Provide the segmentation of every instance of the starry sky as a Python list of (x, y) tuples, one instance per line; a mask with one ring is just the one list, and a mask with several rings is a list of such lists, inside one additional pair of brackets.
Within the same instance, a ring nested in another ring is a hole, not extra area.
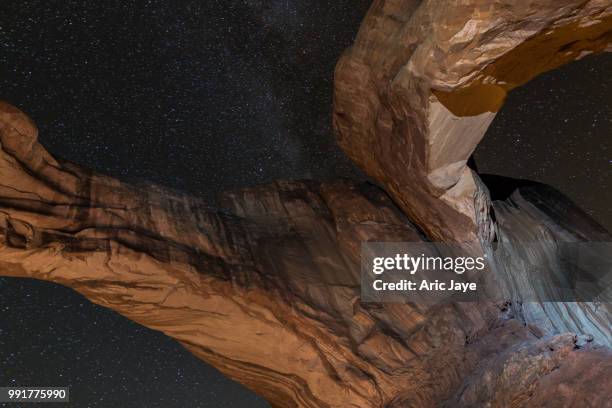
[[(0, 96), (28, 113), (39, 126), (41, 142), (54, 154), (120, 179), (153, 182), (211, 200), (221, 191), (285, 178), (365, 178), (335, 145), (330, 127), (333, 68), (343, 49), (350, 45), (370, 0), (337, 0), (330, 2), (300, 0), (152, 1), (137, 0), (63, 1), (3, 0), (0, 5)], [(0, 385), (70, 385), (74, 407), (265, 407), (267, 403), (191, 356), (173, 341), (92, 304), (69, 289), (47, 283), (17, 279), (0, 279)], [(600, 222), (612, 229), (610, 206), (611, 132), (612, 56), (590, 57), (548, 74), (513, 92), (475, 154), (479, 171), (550, 183), (571, 197)]]
[(581, 208), (608, 230), (612, 232), (612, 75), (612, 52), (586, 58), (539, 76), (526, 85), (511, 92), (504, 106), (495, 119), (474, 155), (479, 172), (537, 181), (551, 185), (570, 197)]
[(330, 136), (331, 98), (333, 68), (342, 50), (349, 47), (370, 1), (345, 0), (330, 2), (274, 0), (270, 1), (184, 1), (179, 3), (164, 1), (3, 1), (0, 28), (0, 70), (3, 98), (26, 110), (39, 126), (45, 145), (53, 152), (105, 173), (167, 184), (197, 195), (212, 195), (226, 189), (281, 178), (345, 176), (355, 175), (351, 163), (342, 155)]

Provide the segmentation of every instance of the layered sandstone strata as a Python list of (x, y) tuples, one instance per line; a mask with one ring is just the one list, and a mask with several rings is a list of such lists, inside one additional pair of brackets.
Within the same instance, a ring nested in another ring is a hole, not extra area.
[(576, 1), (572, 0), (504, 1), (469, 1), (465, 2), (397, 0), (379, 0), (373, 2), (354, 43), (340, 59), (335, 72), (334, 125), (340, 147), (370, 175), (380, 182), (403, 210), (435, 240), (470, 241), (489, 238), (492, 233), (488, 220), (488, 205), (482, 200), (483, 194), (477, 175), (465, 164), (503, 103), (508, 91), (523, 84), (538, 74), (589, 54), (609, 49), (612, 42), (612, 5), (606, 0)]
[[(196, 355), (267, 398), (274, 406), (358, 407), (455, 405), (472, 406), (494, 401), (499, 406), (518, 406), (529, 401), (530, 395), (548, 395), (540, 386), (551, 372), (563, 373), (572, 384), (575, 377), (588, 376), (592, 379), (571, 385), (576, 398), (601, 396), (610, 389), (605, 376), (592, 376), (590, 361), (597, 358), (599, 370), (607, 371), (612, 356), (607, 348), (593, 348), (574, 334), (562, 334), (529, 325), (507, 305), (465, 303), (430, 306), (414, 304), (360, 304), (359, 253), (361, 241), (418, 241), (426, 238), (380, 189), (370, 185), (355, 185), (348, 183), (287, 182), (226, 194), (223, 212), (213, 212), (197, 199), (177, 195), (154, 186), (139, 189), (51, 157), (36, 140), (36, 129), (23, 113), (5, 104), (0, 107), (0, 270), (3, 275), (51, 280), (74, 288), (92, 301), (115, 310), (133, 320), (175, 338)], [(546, 216), (532, 209), (505, 214), (503, 220), (537, 228), (550, 228), (540, 221)], [(576, 235), (603, 233), (586, 225), (563, 229)], [(517, 201), (519, 210), (530, 205)]]
[[(535, 231), (545, 231), (552, 239), (607, 240), (611, 238), (573, 205), (540, 188), (518, 189), (507, 201), (491, 203), (487, 189), (465, 163), (508, 91), (540, 72), (608, 46), (610, 35), (610, 7), (603, 2), (538, 1), (520, 6), (487, 1), (466, 3), (375, 1), (354, 44), (337, 67), (334, 121), (340, 144), (389, 194), (377, 187), (346, 182), (284, 182), (225, 194), (223, 210), (213, 210), (196, 198), (179, 195), (155, 186), (135, 187), (51, 156), (38, 142), (36, 127), (23, 113), (7, 104), (0, 105), (0, 275), (49, 280), (70, 286), (94, 302), (113, 309), (135, 321), (173, 337), (199, 357), (267, 398), (275, 406), (325, 407), (536, 406), (605, 406), (610, 388), (610, 306), (590, 303), (558, 303), (551, 307), (543, 298), (525, 306), (512, 301), (521, 295), (521, 286), (509, 292), (507, 302), (458, 303), (441, 305), (360, 303), (359, 252), (362, 241), (475, 241), (485, 252), (494, 240), (510, 242), (519, 254), (522, 242)], [(510, 265), (502, 265), (506, 274), (519, 273)]]

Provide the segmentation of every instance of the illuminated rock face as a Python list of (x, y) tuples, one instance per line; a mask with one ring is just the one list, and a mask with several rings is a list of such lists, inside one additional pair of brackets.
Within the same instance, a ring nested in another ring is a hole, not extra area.
[(448, 1), (376, 0), (370, 8), (354, 44), (340, 59), (335, 72), (334, 125), (340, 147), (372, 177), (380, 182), (403, 210), (434, 240), (472, 241), (487, 228), (487, 217), (480, 217), (486, 210), (474, 197), (483, 195), (475, 173), (466, 166), (467, 161), (501, 106), (508, 91), (526, 82), (538, 74), (594, 52), (601, 52), (611, 45), (612, 33), (612, 7), (607, 0), (579, 1), (540, 0), (529, 2), (503, 1), (469, 1), (460, 3)]
[[(377, 187), (347, 183), (285, 182), (225, 194), (223, 211), (212, 211), (203, 202), (153, 186), (137, 188), (50, 156), (37, 141), (37, 129), (24, 114), (7, 104), (0, 104), (0, 274), (49, 280), (72, 287), (96, 303), (113, 309), (136, 322), (174, 337), (197, 356), (267, 398), (273, 406), (322, 407), (544, 406), (555, 395), (555, 406), (585, 406), (587, 401), (607, 403), (612, 356), (609, 348), (593, 346), (609, 344), (609, 310), (577, 320), (550, 312), (530, 320), (523, 308), (484, 302), (429, 306), (414, 304), (360, 304), (359, 255), (361, 241), (416, 241), (428, 239), (479, 240), (486, 246), (497, 232), (502, 239), (517, 231), (550, 227), (559, 205), (553, 195), (549, 207), (530, 205), (528, 194), (520, 191), (507, 202), (494, 202), (499, 226), (493, 223), (487, 189), (464, 163), (485, 130), (508, 89), (555, 65), (550, 61), (578, 58), (584, 49), (602, 50), (609, 35), (600, 30), (610, 21), (602, 3), (542, 2), (524, 10), (491, 2), (453, 8), (432, 2), (399, 1), (374, 2), (353, 48), (342, 58), (337, 70), (334, 119), (341, 146), (387, 189), (393, 200)], [(610, 236), (590, 224), (564, 222), (555, 227), (579, 238)], [(525, 68), (522, 44), (533, 44), (533, 71)], [(512, 81), (513, 63), (529, 72)], [(596, 337), (586, 344), (586, 333)]]
[[(597, 371), (605, 371), (612, 358), (608, 349), (577, 350), (582, 341), (574, 335), (529, 325), (510, 308), (486, 303), (435, 306), (396, 304), (367, 304), (359, 302), (359, 253), (361, 241), (419, 241), (425, 238), (383, 191), (373, 186), (345, 183), (287, 182), (226, 194), (224, 212), (213, 212), (197, 199), (179, 196), (154, 186), (141, 190), (51, 157), (36, 141), (36, 130), (26, 116), (8, 105), (0, 106), (0, 270), (2, 275), (39, 278), (70, 286), (94, 302), (113, 309), (135, 321), (173, 337), (199, 357), (267, 398), (275, 406), (333, 407), (434, 406), (448, 400), (451, 406), (480, 406), (490, 400), (502, 407), (527, 404), (531, 395), (545, 395), (549, 372), (572, 385), (571, 403), (589, 395), (600, 399), (609, 387), (607, 376), (594, 376), (591, 361), (597, 360)], [(524, 212), (516, 196), (514, 215), (504, 215), (499, 202), (500, 220), (538, 229), (545, 214)], [(581, 234), (604, 233), (587, 225), (579, 225)], [(606, 342), (606, 333), (599, 335), (598, 343)], [(577, 381), (585, 375), (590, 381)]]

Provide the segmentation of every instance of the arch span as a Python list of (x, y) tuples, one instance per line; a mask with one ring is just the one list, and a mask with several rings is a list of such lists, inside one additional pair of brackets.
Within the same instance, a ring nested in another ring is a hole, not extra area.
[(492, 220), (487, 216), (488, 200), (477, 175), (467, 167), (466, 163), (502, 104), (508, 91), (523, 84), (539, 74), (591, 53), (609, 51), (612, 40), (612, 6), (606, 1), (541, 0), (530, 2), (473, 1), (459, 5), (454, 2), (399, 0), (376, 0), (372, 5), (354, 44), (339, 61), (335, 72), (334, 127), (340, 147), (372, 177), (383, 185), (407, 214), (434, 240), (467, 241), (490, 238)]

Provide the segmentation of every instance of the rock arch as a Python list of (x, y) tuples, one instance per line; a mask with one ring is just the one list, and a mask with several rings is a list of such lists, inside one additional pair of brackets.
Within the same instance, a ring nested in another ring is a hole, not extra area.
[[(526, 9), (506, 3), (479, 0), (457, 6), (455, 2), (389, 0), (374, 2), (353, 47), (343, 56), (336, 71), (334, 123), (340, 144), (351, 157), (389, 192), (393, 200), (377, 187), (349, 183), (286, 182), (225, 194), (226, 213), (213, 213), (198, 199), (178, 195), (155, 186), (139, 189), (51, 156), (37, 141), (37, 129), (24, 113), (7, 104), (0, 104), (0, 274), (49, 280), (74, 288), (94, 302), (113, 309), (134, 321), (172, 336), (199, 357), (267, 398), (274, 406), (319, 407), (493, 406), (528, 406), (530, 402), (554, 398), (567, 406), (608, 401), (610, 349), (580, 350), (583, 344), (574, 333), (544, 333), (516, 316), (509, 316), (507, 307), (488, 302), (455, 304), (433, 307), (416, 304), (366, 304), (360, 302), (358, 261), (360, 241), (422, 241), (422, 229), (433, 239), (458, 241), (491, 239), (492, 228), (486, 191), (465, 164), (503, 97), (512, 64), (501, 63), (524, 44), (552, 30), (554, 41), (535, 40), (534, 48), (578, 57), (587, 50), (600, 51), (608, 47), (610, 6), (598, 1), (535, 1)], [(543, 212), (518, 208), (523, 224), (535, 226)], [(555, 66), (547, 62), (520, 79)], [(568, 396), (560, 393), (569, 386), (574, 392)]]
[(354, 44), (340, 59), (335, 74), (334, 125), (340, 147), (372, 177), (382, 184), (405, 212), (435, 240), (472, 241), (478, 237), (477, 214), (484, 209), (476, 207), (474, 200), (480, 185), (466, 163), (502, 104), (508, 91), (523, 84), (539, 74), (589, 54), (609, 50), (612, 42), (612, 9), (607, 1), (538, 1), (529, 3), (476, 1), (459, 5), (449, 2), (399, 0), (395, 1), (380, 0), (373, 3), (364, 21)]

